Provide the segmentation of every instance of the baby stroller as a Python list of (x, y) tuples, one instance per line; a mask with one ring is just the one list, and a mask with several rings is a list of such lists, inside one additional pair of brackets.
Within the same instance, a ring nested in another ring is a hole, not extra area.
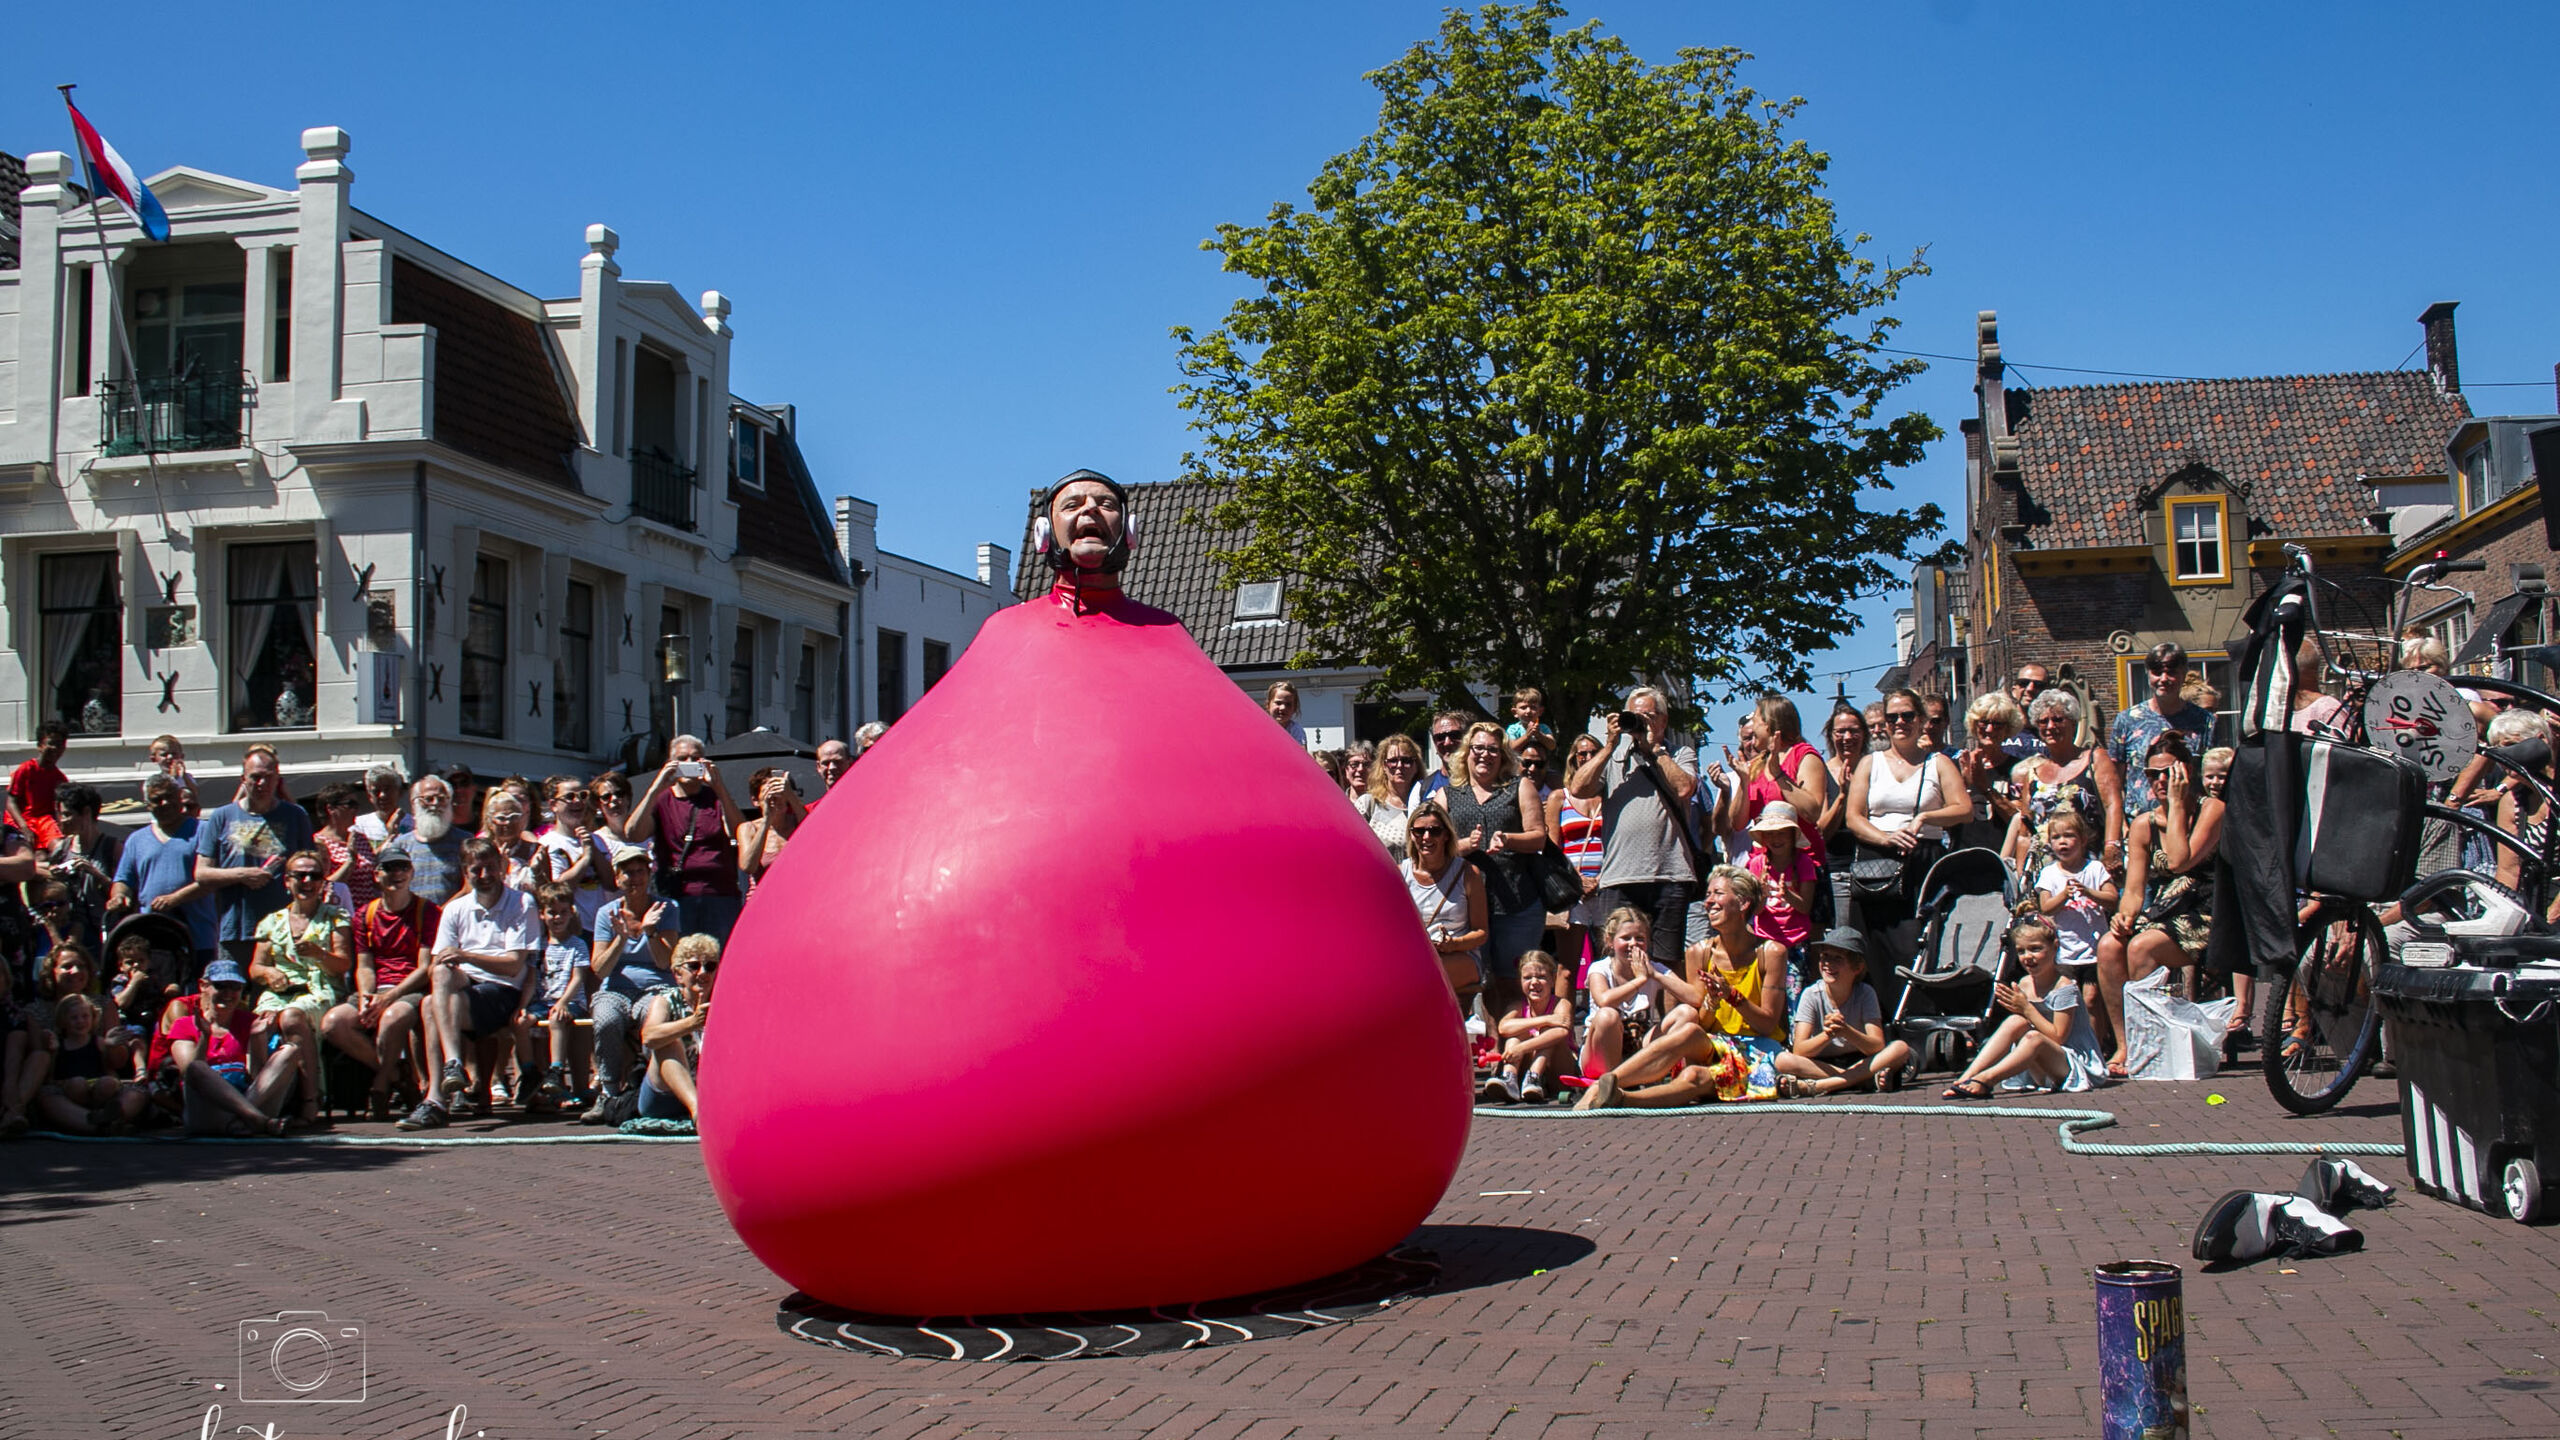
[[(151, 948), (150, 973), (156, 983), (176, 985), (181, 995), (195, 982), (193, 936), (184, 920), (178, 916), (145, 910), (130, 915), (107, 934), (97, 967), (109, 977), (111, 988), (120, 988), (118, 950), (128, 938), (142, 937)], [(157, 1022), (163, 1001), (154, 999), (144, 1031)]]
[(1992, 1027), (1993, 988), (2006, 972), (2005, 934), (2012, 918), (2008, 899), (2009, 869), (1999, 853), (1982, 847), (1953, 850), (1931, 865), (1920, 886), (1921, 944), (1913, 964), (1897, 968), (1895, 974), (1905, 982), (1893, 1016), (1894, 1033), (1912, 1047), (1912, 1072), (1961, 1069)]

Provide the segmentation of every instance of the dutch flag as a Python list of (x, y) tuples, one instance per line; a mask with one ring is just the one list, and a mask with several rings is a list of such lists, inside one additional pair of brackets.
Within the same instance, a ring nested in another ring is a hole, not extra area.
[(141, 177), (86, 119), (66, 95), (65, 99), (90, 177), (93, 194), (110, 195), (122, 202), (152, 240), (166, 241), (171, 232), (165, 211)]

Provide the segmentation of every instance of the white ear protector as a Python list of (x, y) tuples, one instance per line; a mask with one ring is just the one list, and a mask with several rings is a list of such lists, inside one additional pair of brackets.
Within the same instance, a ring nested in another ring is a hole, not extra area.
[(1051, 521), (1044, 515), (1035, 519), (1032, 529), (1032, 541), (1031, 548), (1034, 554), (1045, 555), (1050, 550), (1053, 536)]
[(1121, 537), (1110, 553), (1105, 568), (1115, 573), (1124, 566), (1128, 557), (1135, 551), (1140, 529), (1138, 517), (1128, 509), (1126, 491), (1116, 482), (1092, 470), (1078, 470), (1056, 482), (1043, 497), (1041, 512), (1034, 520), (1031, 532), (1031, 549), (1034, 554), (1047, 557), (1053, 568), (1064, 570), (1070, 565), (1057, 545), (1057, 538), (1047, 512), (1057, 494), (1069, 484), (1082, 480), (1093, 480), (1109, 486), (1120, 499), (1123, 507), (1123, 528)]

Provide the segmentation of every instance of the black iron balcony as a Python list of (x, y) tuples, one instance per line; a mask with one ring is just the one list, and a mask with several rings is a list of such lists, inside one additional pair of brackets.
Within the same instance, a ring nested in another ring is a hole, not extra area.
[(631, 451), (632, 512), (638, 516), (685, 531), (695, 530), (695, 471), (679, 463), (676, 457), (653, 447)]
[(158, 454), (234, 449), (240, 447), (245, 391), (242, 372), (236, 368), (214, 369), (194, 368), (180, 375), (152, 376), (105, 382), (101, 389), (101, 452), (110, 456)]

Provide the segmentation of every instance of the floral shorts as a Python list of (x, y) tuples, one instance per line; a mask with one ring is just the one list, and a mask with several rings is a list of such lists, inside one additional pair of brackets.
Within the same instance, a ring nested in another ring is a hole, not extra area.
[(1779, 1094), (1775, 1060), (1784, 1048), (1777, 1042), (1756, 1036), (1708, 1034), (1702, 1037), (1709, 1048), (1706, 1057), (1692, 1063), (1709, 1073), (1714, 1082), (1716, 1100), (1723, 1103), (1771, 1100)]

